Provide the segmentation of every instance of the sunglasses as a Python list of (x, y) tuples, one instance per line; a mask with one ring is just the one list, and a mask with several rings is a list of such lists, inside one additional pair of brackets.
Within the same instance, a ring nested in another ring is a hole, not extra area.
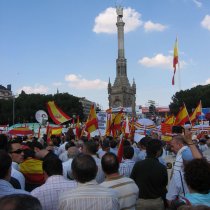
[(20, 154), (24, 151), (22, 149), (18, 149), (14, 151), (9, 152), (12, 153)]

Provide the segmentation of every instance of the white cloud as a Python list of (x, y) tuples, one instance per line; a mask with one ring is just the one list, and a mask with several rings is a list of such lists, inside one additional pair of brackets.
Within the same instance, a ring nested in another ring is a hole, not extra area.
[(195, 3), (197, 7), (201, 8), (202, 6), (202, 2), (201, 2), (198, 0), (193, 0), (194, 4)]
[(92, 80), (88, 80), (84, 78), (83, 79), (81, 75), (70, 74), (65, 76), (65, 80), (68, 82), (69, 86), (74, 88), (77, 89), (84, 89), (82, 90), (87, 89), (85, 90), (90, 89), (103, 89), (107, 88), (108, 83), (103, 81), (99, 79)]
[(153, 23), (152, 21), (148, 21), (144, 23), (144, 28), (146, 32), (157, 31), (163, 31), (168, 27), (159, 23)]
[(204, 82), (200, 83), (194, 82), (192, 85), (192, 87), (195, 87), (199, 85), (206, 85), (210, 84), (210, 78), (209, 78)]
[(18, 89), (18, 94), (20, 94), (22, 90), (26, 93), (28, 94), (32, 94), (32, 93), (36, 94), (40, 93), (38, 94), (46, 94), (48, 91), (48, 87), (47, 87), (43, 85), (36, 84), (34, 87), (28, 86), (24, 86)]
[[(95, 24), (93, 30), (96, 33), (105, 33), (112, 34), (117, 33), (117, 29), (116, 24), (117, 19), (116, 8), (109, 7), (104, 11), (98, 15), (95, 19)], [(142, 25), (142, 21), (140, 20), (141, 16), (141, 14), (137, 12), (133, 9), (129, 7), (130, 8), (124, 8), (123, 13), (123, 20), (125, 23), (125, 29), (124, 27), (125, 33), (128, 32), (133, 31), (137, 28)]]
[(201, 20), (201, 25), (208, 30), (210, 30), (210, 15), (206, 15), (202, 21)]
[(209, 78), (205, 81), (205, 85), (210, 84), (210, 78)]
[(164, 56), (164, 55), (160, 53), (156, 55), (155, 56), (150, 58), (148, 57), (144, 57), (138, 61), (141, 64), (146, 67), (151, 68), (156, 67), (160, 67), (166, 69), (171, 69), (172, 67), (172, 63), (173, 57), (169, 55), (170, 56)]

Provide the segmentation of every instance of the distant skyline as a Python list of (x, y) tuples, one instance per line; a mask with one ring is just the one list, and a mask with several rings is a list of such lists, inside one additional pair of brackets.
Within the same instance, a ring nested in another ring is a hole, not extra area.
[[(58, 88), (60, 93), (66, 92), (75, 96), (84, 97), (101, 105), (103, 109), (108, 109), (108, 95), (107, 88), (109, 77), (113, 85), (116, 74), (117, 44), (117, 29), (116, 24), (117, 18), (115, 6), (120, 4), (124, 9), (123, 21), (125, 22), (125, 57), (127, 61), (127, 74), (131, 84), (134, 78), (137, 87), (136, 104), (144, 106), (149, 100), (153, 100), (160, 106), (169, 106), (172, 97), (177, 91), (189, 89), (197, 85), (210, 84), (210, 61), (209, 57), (210, 41), (210, 0), (120, 0), (116, 1), (108, 0), (64, 0), (60, 1), (56, 0), (7, 0), (0, 2), (0, 76), (0, 84), (4, 86), (11, 83), (13, 93), (18, 94), (23, 90), (27, 93), (55, 94)], [(172, 63), (173, 57), (173, 49), (176, 37), (178, 37), (179, 57), (180, 68), (175, 75), (175, 86), (171, 84), (173, 73)]]

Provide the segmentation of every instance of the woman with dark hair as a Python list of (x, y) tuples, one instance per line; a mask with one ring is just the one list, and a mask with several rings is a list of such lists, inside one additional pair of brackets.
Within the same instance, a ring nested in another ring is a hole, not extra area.
[(184, 177), (189, 189), (190, 193), (187, 193), (185, 197), (190, 204), (193, 205), (205, 205), (210, 207), (210, 163), (207, 162), (206, 159), (195, 159), (186, 164), (186, 165), (184, 169)]

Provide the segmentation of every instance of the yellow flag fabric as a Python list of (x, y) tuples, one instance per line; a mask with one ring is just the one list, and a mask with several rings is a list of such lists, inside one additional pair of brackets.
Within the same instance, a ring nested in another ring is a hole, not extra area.
[(51, 118), (54, 122), (54, 123), (59, 124), (63, 123), (70, 120), (71, 118), (66, 114), (59, 108), (57, 106), (54, 101), (49, 101), (47, 104), (47, 106), (48, 112)]
[(193, 122), (197, 119), (200, 114), (201, 116), (202, 111), (202, 107), (201, 100), (198, 105), (190, 116), (190, 121)]
[(164, 123), (166, 124), (173, 125), (175, 121), (175, 117), (176, 116), (172, 115), (170, 116), (166, 119)]
[(90, 111), (86, 124), (86, 128), (85, 130), (89, 133), (90, 133), (98, 129), (98, 121), (96, 113), (94, 106), (94, 103), (91, 107)]
[(183, 105), (183, 106), (177, 115), (176, 118), (174, 125), (181, 125), (179, 126), (183, 125), (188, 121), (190, 121), (189, 117), (188, 112), (185, 105)]

